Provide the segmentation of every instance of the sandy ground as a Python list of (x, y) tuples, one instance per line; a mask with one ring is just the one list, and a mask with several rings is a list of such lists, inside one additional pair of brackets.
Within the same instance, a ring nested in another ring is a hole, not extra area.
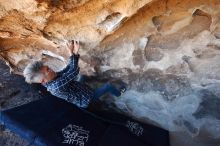
[[(23, 77), (17, 75), (13, 75), (9, 73), (9, 69), (5, 64), (4, 62), (0, 61), (0, 75), (1, 73), (0, 80), (0, 109), (3, 110), (24, 104), (41, 98), (43, 96), (42, 92), (38, 90), (35, 85), (30, 85), (26, 84)], [(208, 136), (205, 131), (204, 131), (196, 137), (192, 137), (188, 134), (184, 132), (171, 132), (170, 134), (171, 146), (220, 146), (220, 139), (213, 139)], [(0, 146), (21, 146), (28, 145), (28, 142), (17, 135), (11, 132), (3, 126), (1, 124), (0, 131)]]

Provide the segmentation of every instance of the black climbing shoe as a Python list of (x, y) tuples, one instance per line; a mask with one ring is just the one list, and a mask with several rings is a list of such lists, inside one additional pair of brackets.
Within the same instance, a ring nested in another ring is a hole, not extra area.
[(126, 86), (124, 86), (120, 88), (120, 93), (121, 93), (119, 97), (123, 95), (126, 91), (126, 89), (127, 91)]

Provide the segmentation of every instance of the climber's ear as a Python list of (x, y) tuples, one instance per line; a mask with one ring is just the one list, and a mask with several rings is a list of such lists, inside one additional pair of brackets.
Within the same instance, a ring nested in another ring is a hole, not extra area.
[(46, 79), (41, 79), (40, 83), (43, 83), (41, 84), (46, 83), (45, 80)]

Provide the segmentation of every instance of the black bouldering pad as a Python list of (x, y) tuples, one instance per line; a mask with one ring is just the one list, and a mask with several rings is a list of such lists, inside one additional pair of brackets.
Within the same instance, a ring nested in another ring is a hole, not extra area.
[(169, 132), (163, 129), (144, 123), (139, 122), (129, 117), (116, 113), (112, 113), (105, 111), (96, 111), (82, 110), (72, 104), (62, 100), (53, 96), (49, 96), (39, 100), (14, 108), (7, 110), (1, 112), (0, 121), (9, 129), (14, 132), (18, 134), (22, 137), (26, 139), (31, 143), (37, 146), (125, 146), (169, 146)]

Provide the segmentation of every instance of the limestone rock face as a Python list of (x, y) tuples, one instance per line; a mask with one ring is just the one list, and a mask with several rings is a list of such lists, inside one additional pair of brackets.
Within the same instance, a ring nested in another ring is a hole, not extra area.
[(122, 79), (128, 84), (128, 90), (122, 98), (113, 101), (118, 109), (125, 113), (144, 121), (150, 121), (167, 129), (172, 130), (186, 130), (194, 135), (199, 133), (200, 128), (206, 128), (210, 135), (220, 138), (220, 110), (216, 103), (220, 103), (220, 0), (15, 0), (0, 0), (0, 58), (4, 60), (8, 65), (13, 73), (21, 74), (25, 66), (30, 62), (34, 60), (43, 60), (55, 70), (59, 70), (64, 67), (69, 56), (66, 44), (67, 41), (75, 39), (80, 41), (82, 47), (80, 51), (81, 57), (80, 64), (82, 73), (89, 75), (97, 75), (100, 77)]

